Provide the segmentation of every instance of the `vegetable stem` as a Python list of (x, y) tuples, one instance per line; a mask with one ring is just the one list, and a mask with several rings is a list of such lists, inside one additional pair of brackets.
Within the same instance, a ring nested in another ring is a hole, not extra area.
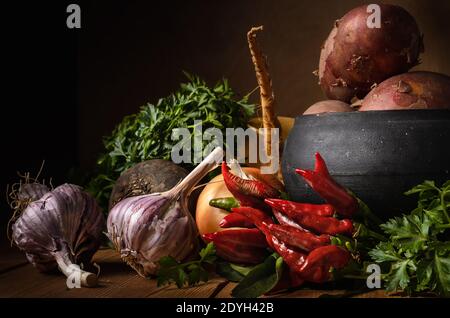
[(82, 270), (80, 266), (76, 265), (71, 261), (67, 251), (65, 250), (60, 250), (53, 253), (58, 266), (62, 273), (70, 279), (74, 272), (78, 272), (81, 286), (86, 287), (93, 287), (97, 285), (98, 280), (96, 275), (92, 273)]
[(183, 195), (187, 196), (196, 184), (210, 171), (216, 167), (218, 163), (222, 161), (224, 154), (222, 147), (217, 147), (192, 171), (177, 185), (170, 191), (173, 194), (177, 195), (180, 193), (187, 191), (189, 191)]

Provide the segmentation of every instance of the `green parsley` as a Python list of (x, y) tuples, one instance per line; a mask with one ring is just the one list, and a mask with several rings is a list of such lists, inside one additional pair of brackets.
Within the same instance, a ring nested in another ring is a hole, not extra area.
[(444, 296), (450, 296), (450, 241), (445, 240), (449, 238), (450, 220), (449, 215), (450, 209), (450, 179), (440, 188), (431, 181), (426, 181), (405, 193), (406, 195), (419, 194), (418, 206), (408, 215), (393, 218), (380, 226), (389, 238), (386, 242), (382, 242), (369, 252), (372, 259), (386, 267), (388, 271), (383, 277), (388, 291), (404, 291), (408, 293), (419, 292), (432, 292)]
[[(191, 132), (191, 141), (194, 141), (194, 120), (202, 120), (202, 130), (205, 131), (209, 128), (219, 128), (226, 137), (225, 129), (241, 127), (246, 129), (249, 118), (255, 114), (255, 105), (248, 102), (248, 95), (241, 99), (237, 99), (225, 78), (212, 87), (208, 87), (204, 81), (197, 77), (186, 74), (189, 82), (182, 84), (179, 90), (167, 97), (159, 100), (155, 105), (149, 103), (141, 107), (140, 112), (125, 117), (122, 121), (114, 130), (110, 136), (104, 138), (105, 151), (98, 160), (98, 168), (97, 175), (89, 183), (86, 188), (98, 199), (102, 207), (107, 207), (107, 203), (115, 181), (123, 171), (142, 161), (153, 159), (170, 159), (172, 147), (180, 141), (172, 139), (172, 133), (174, 128), (188, 128)], [(212, 141), (202, 141), (204, 146)], [(190, 170), (194, 165), (185, 165)], [(192, 151), (193, 158), (196, 152)]]
[(192, 286), (202, 281), (208, 281), (208, 272), (205, 268), (205, 264), (214, 264), (217, 258), (215, 252), (215, 245), (211, 242), (199, 252), (200, 259), (198, 260), (182, 263), (177, 262), (174, 258), (170, 256), (162, 257), (159, 261), (159, 269), (157, 275), (157, 284), (160, 286), (174, 282), (175, 282), (179, 289), (185, 285)]

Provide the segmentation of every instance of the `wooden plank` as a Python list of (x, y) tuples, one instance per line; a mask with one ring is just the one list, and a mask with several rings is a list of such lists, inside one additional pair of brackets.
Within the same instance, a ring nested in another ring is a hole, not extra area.
[(237, 284), (238, 283), (230, 282), (220, 290), (215, 296), (215, 298), (231, 298), (231, 292), (233, 289)]
[(214, 277), (208, 281), (192, 287), (178, 288), (176, 285), (172, 284), (163, 289), (158, 290), (153, 294), (148, 296), (159, 298), (209, 298), (213, 297), (223, 289), (228, 283), (228, 281), (220, 277)]
[(93, 261), (99, 264), (101, 268), (99, 286), (92, 288), (77, 288), (71, 289), (67, 288), (65, 278), (61, 273), (49, 274), (44, 274), (37, 271), (30, 265), (11, 271), (0, 276), (0, 297), (65, 297), (69, 298), (76, 297), (145, 297), (157, 289), (155, 280), (149, 280), (138, 276), (135, 271), (124, 263), (116, 252), (111, 250), (101, 250), (94, 256)]
[(115, 251), (111, 250), (99, 250), (93, 258), (93, 262), (98, 263), (101, 269), (99, 282), (99, 286), (93, 288), (67, 289), (65, 281), (65, 277), (61, 273), (49, 274), (44, 274), (37, 271), (29, 264), (0, 275), (0, 297), (65, 297), (69, 298), (86, 297), (134, 297), (156, 297), (160, 298), (173, 297), (178, 298), (209, 297), (218, 292), (218, 288), (225, 285), (226, 280), (216, 277), (206, 283), (190, 288), (185, 288), (179, 289), (174, 285), (165, 286), (158, 288), (154, 279), (148, 279), (138, 276), (136, 272), (123, 262)]
[[(274, 294), (263, 296), (263, 298), (307, 298), (330, 297), (342, 297), (365, 298), (380, 298), (393, 297), (393, 293), (388, 295), (385, 291), (380, 289), (372, 291), (356, 292), (351, 292), (344, 290), (320, 290), (300, 289), (295, 291), (274, 293)], [(233, 283), (229, 282), (216, 296), (216, 298), (231, 298), (231, 292), (238, 283)], [(400, 297), (398, 295), (394, 297)]]
[[(161, 287), (156, 287), (156, 280), (143, 278), (121, 260), (117, 252), (108, 249), (98, 251), (92, 260), (101, 267), (99, 286), (92, 288), (67, 289), (66, 280), (62, 273), (46, 274), (40, 273), (29, 264), (25, 263), (23, 255), (19, 253), (10, 254), (6, 257), (2, 258), (3, 264), (9, 264), (4, 272), (0, 273), (0, 297), (50, 297), (79, 298), (101, 297), (124, 298), (130, 297), (137, 298), (145, 297), (160, 298), (205, 298), (209, 297), (224, 298), (230, 298), (232, 289), (237, 285), (217, 276), (207, 282), (193, 287), (179, 289), (173, 284)], [(361, 293), (350, 292), (343, 290), (314, 290), (300, 289), (289, 292), (283, 292), (265, 296), (279, 298), (283, 297), (296, 298), (337, 297), (376, 298), (388, 297), (383, 290), (377, 290)], [(6, 262), (11, 254), (11, 260)], [(10, 268), (11, 264), (16, 267)]]
[(25, 257), (24, 253), (20, 252), (17, 248), (6, 243), (0, 246), (0, 256), (1, 254), (0, 263), (0, 273), (3, 273), (13, 269), (21, 266), (25, 266), (28, 262)]

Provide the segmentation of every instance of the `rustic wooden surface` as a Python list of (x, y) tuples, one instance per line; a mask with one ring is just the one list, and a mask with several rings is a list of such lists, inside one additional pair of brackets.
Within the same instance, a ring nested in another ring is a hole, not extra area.
[[(99, 287), (91, 288), (70, 289), (66, 287), (65, 278), (61, 273), (43, 274), (34, 269), (26, 260), (23, 254), (13, 248), (1, 248), (0, 253), (0, 297), (37, 297), (66, 298), (93, 297), (140, 298), (144, 297), (165, 298), (231, 298), (230, 294), (235, 285), (219, 277), (214, 278), (206, 283), (193, 287), (179, 289), (174, 285), (157, 287), (155, 280), (140, 277), (129, 267), (121, 261), (119, 256), (115, 251), (108, 249), (99, 250), (92, 261), (100, 265)], [(269, 297), (285, 297), (306, 298), (326, 296), (371, 297), (387, 297), (383, 290), (378, 290), (362, 294), (351, 295), (342, 290), (297, 290), (292, 292), (276, 294)]]

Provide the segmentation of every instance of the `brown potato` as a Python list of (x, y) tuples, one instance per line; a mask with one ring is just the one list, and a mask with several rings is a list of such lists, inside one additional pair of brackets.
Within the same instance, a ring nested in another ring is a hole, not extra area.
[(349, 112), (353, 111), (352, 107), (348, 104), (338, 100), (323, 100), (325, 101), (320, 101), (314, 104), (307, 109), (303, 114), (304, 115), (309, 115), (322, 113), (335, 112)]
[(394, 75), (404, 73), (417, 64), (420, 53), (423, 49), (422, 37), (416, 22), (408, 12), (399, 6), (384, 4), (380, 4), (381, 18), (381, 28), (371, 28), (367, 27), (367, 20), (372, 14), (367, 12), (367, 5), (360, 6), (352, 10), (337, 21), (322, 49), (319, 64), (319, 82), (324, 92), (329, 99), (337, 99), (348, 103), (355, 97), (362, 99), (370, 91), (371, 87)]
[(375, 88), (364, 98), (360, 111), (383, 110), (431, 109), (450, 109), (450, 77), (442, 74), (430, 72), (411, 72), (392, 77), (383, 82)]

